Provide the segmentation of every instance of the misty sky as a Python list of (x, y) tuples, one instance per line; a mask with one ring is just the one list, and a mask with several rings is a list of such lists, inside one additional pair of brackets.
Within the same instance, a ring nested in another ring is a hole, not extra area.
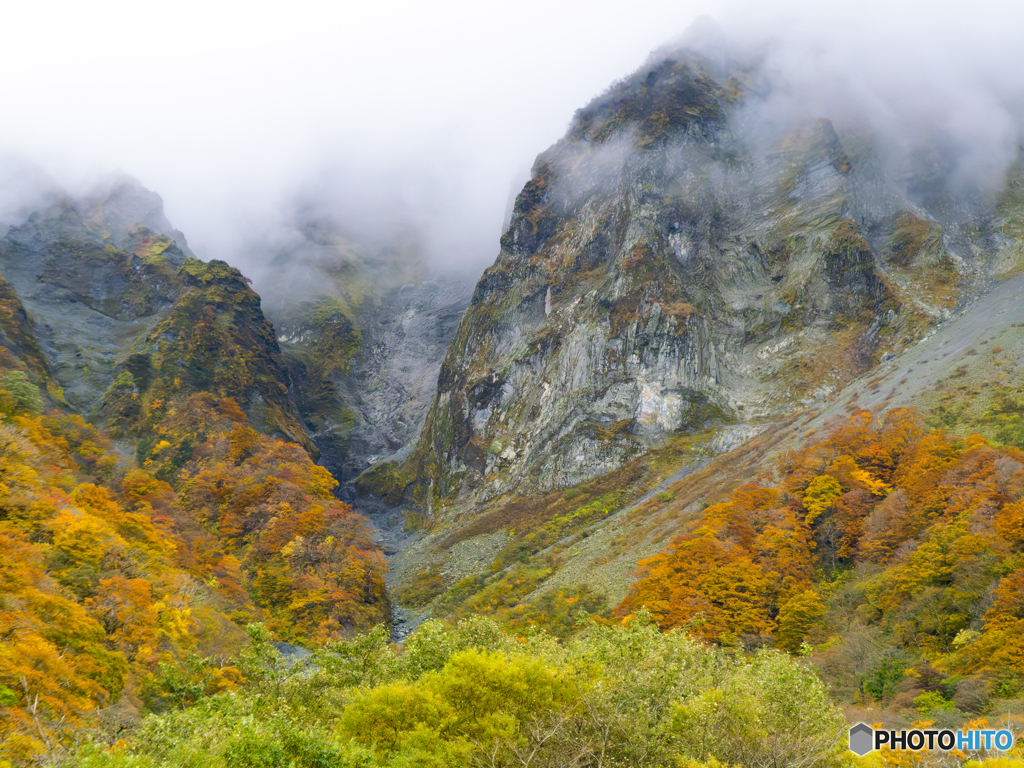
[(241, 261), (242, 234), (271, 230), (291, 200), (310, 200), (357, 229), (420, 225), (433, 258), (482, 268), (494, 260), (510, 184), (522, 182), (534, 156), (562, 135), (575, 109), (639, 66), (651, 50), (679, 36), (699, 14), (711, 14), (741, 43), (778, 34), (787, 41), (772, 60), (792, 84), (788, 97), (819, 111), (828, 108), (829, 82), (852, 68), (859, 101), (896, 126), (937, 121), (981, 147), (977, 163), (1002, 162), (999, 152), (988, 158), (985, 147), (1016, 141), (1020, 133), (1001, 101), (1019, 97), (1024, 79), (1019, 42), (1024, 16), (1018, 2), (857, 2), (830, 11), (823, 3), (729, 2), (725, 0), (638, 0), (632, 3), (523, 0), (514, 3), (416, 2), (298, 2), (270, 4), (184, 0), (171, 3), (38, 1), (4, 4), (0, 19), (6, 34), (0, 50), (0, 157), (36, 163), (64, 185), (77, 190), (104, 173), (126, 172), (163, 196), (167, 214), (200, 257)]

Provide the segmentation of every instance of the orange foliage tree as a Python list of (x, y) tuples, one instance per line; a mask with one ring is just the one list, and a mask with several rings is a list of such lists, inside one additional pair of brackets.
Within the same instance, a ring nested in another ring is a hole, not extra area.
[(617, 613), (627, 615), (645, 606), (664, 629), (686, 625), (705, 639), (730, 642), (742, 635), (759, 636), (773, 633), (780, 600), (785, 601), (793, 592), (810, 586), (809, 564), (812, 557), (804, 524), (786, 503), (787, 496), (776, 490), (748, 484), (736, 490), (727, 501), (707, 508), (701, 528), (677, 538), (669, 549), (640, 563), (641, 576)]
[(300, 447), (258, 434), (249, 427), (236, 423), (228, 430), (210, 436), (195, 450), (195, 457), (181, 477), (180, 503), (209, 531), (215, 531), (223, 549), (242, 553), (241, 566), (247, 586), (257, 604), (269, 613), (269, 626), (283, 636), (308, 642), (335, 639), (386, 620), (391, 612), (383, 579), (387, 565), (373, 541), (363, 518), (331, 494), (338, 482), (324, 469), (315, 465)]

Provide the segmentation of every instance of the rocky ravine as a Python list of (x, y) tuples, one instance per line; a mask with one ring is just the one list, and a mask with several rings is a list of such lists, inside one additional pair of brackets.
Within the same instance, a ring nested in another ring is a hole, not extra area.
[[(256, 285), (264, 300), (265, 311), (275, 326), (293, 385), (293, 395), (305, 426), (321, 453), (322, 461), (342, 483), (340, 494), (350, 502), (355, 498), (355, 481), (368, 467), (406, 459), (418, 440), (436, 387), (442, 361), (472, 293), (473, 284), (463, 276), (432, 274), (414, 247), (367, 247), (353, 241), (332, 221), (314, 220), (299, 228), (299, 238), (279, 253), (256, 253), (264, 265), (255, 269)], [(360, 506), (377, 508), (372, 498), (364, 495)]]

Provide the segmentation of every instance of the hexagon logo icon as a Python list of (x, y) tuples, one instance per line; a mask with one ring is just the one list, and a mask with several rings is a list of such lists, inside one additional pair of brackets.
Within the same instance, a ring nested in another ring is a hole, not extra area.
[(849, 729), (849, 749), (855, 754), (859, 756), (864, 756), (873, 750), (873, 729), (862, 721)]

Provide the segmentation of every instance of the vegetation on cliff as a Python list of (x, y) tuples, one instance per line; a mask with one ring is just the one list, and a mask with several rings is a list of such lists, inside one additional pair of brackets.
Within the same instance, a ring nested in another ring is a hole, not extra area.
[(0, 275), (0, 365), (9, 370), (17, 368), (20, 364), (36, 384), (45, 387), (59, 398), (59, 388), (52, 379), (49, 365), (35, 337), (34, 325), (12, 285)]
[(315, 457), (317, 451), (292, 413), (287, 384), (288, 378), (272, 327), (260, 309), (260, 297), (253, 292), (240, 272), (223, 262), (186, 259), (173, 275), (177, 297), (161, 322), (143, 339), (136, 341), (133, 352), (124, 359), (98, 410), (98, 418), (116, 432), (137, 437), (151, 433), (171, 403), (193, 393), (206, 392), (241, 403), (257, 427), (299, 443)]

